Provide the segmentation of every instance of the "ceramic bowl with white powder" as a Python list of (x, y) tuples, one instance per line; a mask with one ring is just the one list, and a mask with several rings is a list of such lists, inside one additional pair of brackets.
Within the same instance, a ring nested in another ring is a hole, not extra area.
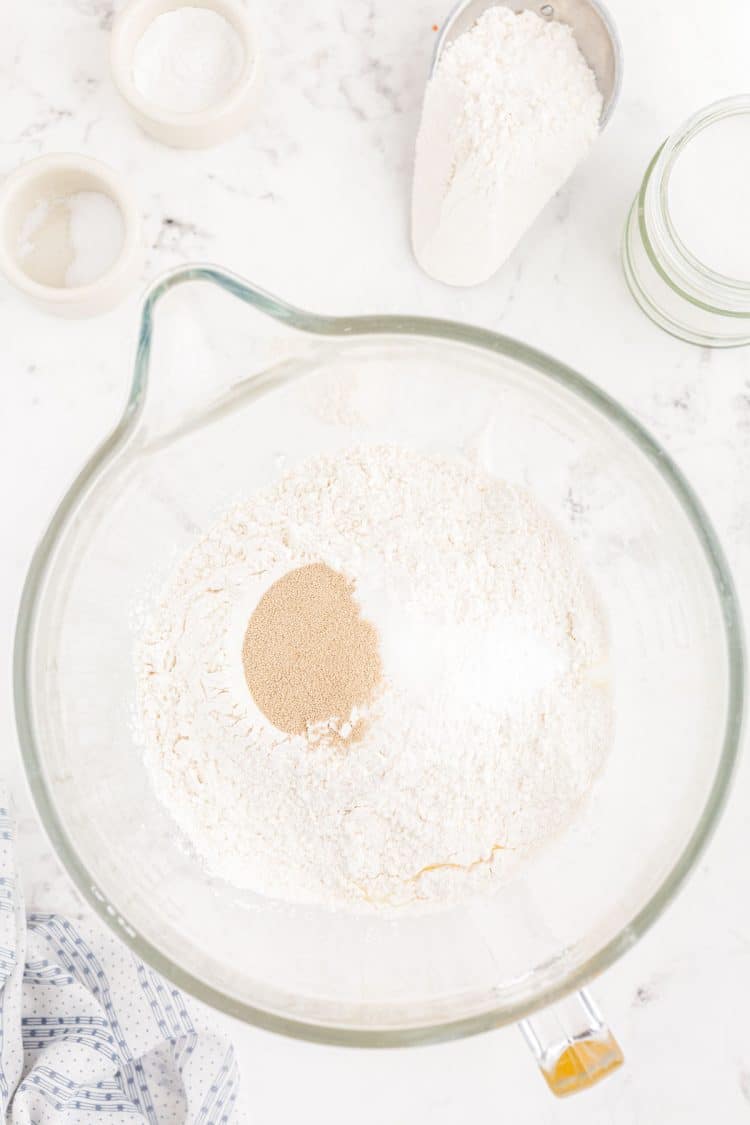
[(193, 0), (175, 4), (157, 0), (131, 0), (117, 15), (111, 38), (110, 57), (114, 81), (139, 125), (154, 138), (170, 146), (192, 148), (208, 147), (228, 139), (245, 125), (254, 107), (259, 76), (259, 52), (257, 36), (245, 6), (237, 0)]

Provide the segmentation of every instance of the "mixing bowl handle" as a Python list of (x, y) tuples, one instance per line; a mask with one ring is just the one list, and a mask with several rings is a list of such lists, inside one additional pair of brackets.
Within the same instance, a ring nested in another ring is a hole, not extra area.
[(551, 1091), (560, 1098), (588, 1088), (619, 1067), (624, 1061), (622, 1051), (603, 1019), (588, 990), (582, 990), (520, 1022), (519, 1026)]

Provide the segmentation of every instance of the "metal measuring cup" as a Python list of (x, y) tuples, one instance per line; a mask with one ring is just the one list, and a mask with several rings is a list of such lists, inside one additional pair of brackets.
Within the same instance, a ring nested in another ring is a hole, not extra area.
[(460, 0), (446, 18), (435, 46), (430, 72), (432, 78), (444, 48), (473, 26), (486, 9), (500, 5), (506, 6), (517, 12), (531, 10), (545, 19), (558, 21), (570, 25), (580, 50), (594, 73), (603, 100), (600, 129), (604, 128), (611, 116), (619, 94), (622, 76), (623, 57), (621, 43), (613, 20), (599, 0), (557, 0), (541, 3), (537, 0)]

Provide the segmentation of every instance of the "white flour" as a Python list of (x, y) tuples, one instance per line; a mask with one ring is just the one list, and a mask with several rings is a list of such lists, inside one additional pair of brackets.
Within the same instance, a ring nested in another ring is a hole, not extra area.
[(152, 21), (136, 45), (133, 58), (133, 81), (139, 93), (151, 103), (176, 112), (196, 112), (210, 108), (226, 96), (239, 79), (243, 67), (244, 53), (241, 40), (229, 21), (219, 13), (207, 8), (187, 6), (164, 12)]
[[(606, 634), (597, 601), (573, 545), (527, 494), (462, 461), (432, 457), (390, 446), (362, 448), (308, 462), (220, 519), (182, 560), (139, 638), (136, 654), (140, 740), (158, 792), (213, 873), (269, 896), (299, 901), (389, 904), (454, 900), (502, 877), (518, 859), (568, 823), (591, 785), (610, 744), (611, 708), (606, 673)], [(248, 616), (268, 585), (289, 568), (320, 560), (354, 580), (363, 612), (379, 630), (385, 682), (362, 741), (345, 749), (281, 734), (255, 708), (242, 676), (241, 647)]]
[(503, 6), (488, 8), (473, 27), (448, 45), (427, 88), (416, 148), (412, 209), (413, 250), (420, 265), (431, 276), (452, 285), (474, 285), (487, 279), (503, 264), (534, 219), (587, 153), (597, 135), (602, 103), (594, 75), (580, 52), (570, 27), (528, 11), (518, 14)]

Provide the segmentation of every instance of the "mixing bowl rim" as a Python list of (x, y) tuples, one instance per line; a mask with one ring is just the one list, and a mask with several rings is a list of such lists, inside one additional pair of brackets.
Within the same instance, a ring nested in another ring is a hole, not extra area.
[[(247, 1023), (296, 1038), (322, 1043), (357, 1046), (401, 1046), (459, 1038), (513, 1022), (557, 1001), (609, 967), (649, 929), (676, 894), (705, 847), (723, 809), (739, 749), (743, 724), (745, 652), (741, 612), (733, 580), (719, 540), (696, 494), (674, 462), (647, 430), (610, 396), (568, 366), (529, 345), (489, 330), (441, 319), (393, 315), (348, 317), (326, 317), (295, 308), (233, 274), (210, 265), (192, 264), (172, 270), (155, 281), (145, 293), (133, 380), (123, 415), (111, 434), (101, 443), (67, 491), (33, 555), (21, 597), (16, 629), (14, 656), (14, 695), (17, 728), (27, 782), (38, 814), (51, 845), (77, 889), (99, 917), (139, 956), (170, 980), (204, 1002)], [(174, 286), (190, 281), (212, 282), (288, 326), (314, 335), (358, 338), (390, 335), (439, 339), (473, 346), (519, 361), (587, 402), (630, 438), (660, 474), (681, 507), (703, 549), (721, 609), (727, 655), (727, 711), (721, 755), (703, 809), (684, 848), (661, 883), (626, 926), (584, 962), (568, 970), (558, 981), (546, 982), (532, 998), (453, 1020), (396, 1028), (372, 1028), (312, 1023), (249, 1005), (198, 979), (137, 933), (124, 916), (98, 890), (66, 832), (43, 774), (41, 753), (35, 735), (29, 673), (37, 606), (58, 544), (85, 493), (106, 465), (116, 456), (131, 433), (145, 401), (154, 306)]]

